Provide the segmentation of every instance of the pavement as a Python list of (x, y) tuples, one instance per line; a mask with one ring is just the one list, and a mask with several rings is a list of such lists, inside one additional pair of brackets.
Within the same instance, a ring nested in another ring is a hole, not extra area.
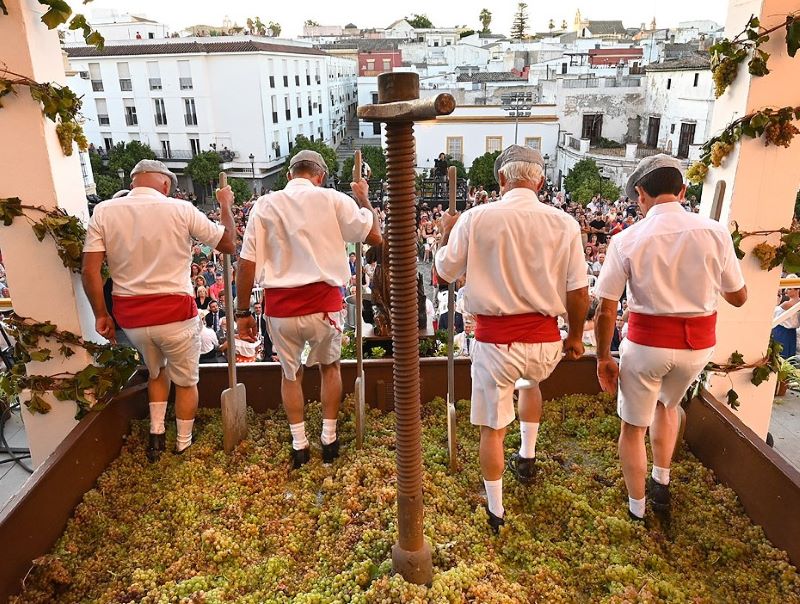
[(786, 395), (775, 399), (769, 430), (774, 440), (773, 448), (792, 464), (796, 469), (800, 470), (800, 392), (790, 390)]

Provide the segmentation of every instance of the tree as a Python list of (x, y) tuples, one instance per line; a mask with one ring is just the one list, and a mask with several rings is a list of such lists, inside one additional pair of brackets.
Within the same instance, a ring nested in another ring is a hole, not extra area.
[(422, 14), (415, 14), (410, 17), (405, 18), (411, 26), (416, 29), (431, 29), (435, 27), (430, 20), (426, 15)]
[(251, 198), (253, 192), (248, 182), (242, 179), (236, 178), (232, 178), (227, 181), (234, 193), (234, 195), (236, 204), (240, 205)]
[(450, 159), (448, 161), (448, 166), (455, 166), (457, 170), (457, 179), (467, 179), (467, 171), (462, 161)]
[(794, 214), (795, 218), (796, 218), (800, 219), (800, 191), (799, 189), (796, 197)]
[(621, 189), (609, 181), (601, 177), (596, 162), (591, 159), (585, 159), (576, 163), (564, 180), (565, 189), (570, 193), (573, 200), (585, 205), (596, 195), (600, 194), (604, 199), (616, 199), (619, 195)]
[(525, 38), (528, 25), (528, 16), (527, 11), (528, 5), (524, 2), (519, 2), (517, 6), (517, 10), (514, 16), (512, 25), (511, 36), (514, 39), (521, 40)]
[(469, 178), (471, 186), (482, 186), (487, 190), (499, 190), (499, 186), (494, 176), (494, 164), (496, 159), (499, 155), (501, 151), (488, 152), (474, 160), (469, 170)]
[(120, 179), (114, 176), (103, 174), (95, 174), (95, 182), (97, 195), (104, 200), (110, 199), (115, 193), (124, 188)]
[[(385, 153), (381, 147), (368, 145), (361, 148), (362, 158), (370, 167), (372, 171), (372, 179), (382, 180), (386, 178), (386, 164)], [(346, 183), (351, 183), (354, 160), (352, 154), (344, 160), (341, 172), (341, 182)]]
[(204, 199), (208, 189), (217, 179), (220, 171), (221, 157), (216, 151), (206, 151), (198, 154), (190, 160), (186, 167), (185, 172), (196, 182), (202, 185), (201, 194), (201, 199)]
[(319, 23), (313, 20), (309, 19), (304, 22), (304, 25), (308, 27), (319, 27)]
[(149, 146), (138, 141), (131, 141), (127, 143), (120, 142), (113, 146), (109, 152), (108, 165), (108, 172), (112, 175), (116, 176), (119, 169), (124, 170), (126, 179), (129, 179), (131, 172), (138, 162), (144, 159), (156, 159), (156, 155)]
[(270, 33), (269, 35), (272, 37), (276, 37), (280, 36), (282, 29), (279, 23), (270, 21), (267, 27)]
[(318, 152), (324, 159), (328, 168), (328, 174), (333, 175), (337, 174), (338, 168), (338, 161), (335, 150), (327, 145), (321, 140), (312, 141), (302, 135), (298, 135), (295, 140), (291, 153), (287, 158), (278, 176), (274, 189), (279, 190), (284, 188), (288, 181), (286, 175), (289, 169), (290, 159), (302, 150), (312, 150)]
[(460, 32), (459, 37), (461, 39), (472, 35), (476, 33), (475, 30), (471, 29), (467, 29)]
[(564, 19), (562, 20), (561, 29), (563, 31), (567, 31), (568, 25), (566, 19)]
[(479, 15), (479, 19), (481, 23), (482, 27), (481, 33), (487, 34), (491, 32), (489, 28), (492, 18), (492, 13), (487, 9), (485, 8), (480, 11)]
[(555, 24), (553, 19), (551, 18), (549, 21), (548, 26), (548, 30), (552, 32), (555, 28)]

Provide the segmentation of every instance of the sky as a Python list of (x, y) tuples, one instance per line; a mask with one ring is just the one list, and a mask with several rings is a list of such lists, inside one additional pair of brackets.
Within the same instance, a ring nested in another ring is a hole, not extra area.
[[(304, 21), (310, 19), (324, 25), (342, 25), (351, 22), (361, 28), (385, 27), (397, 19), (417, 13), (427, 15), (436, 27), (466, 26), (479, 29), (478, 13), (486, 7), (494, 14), (490, 27), (494, 32), (509, 34), (517, 1), (466, 0), (435, 2), (428, 0), (405, 0), (399, 8), (392, 2), (348, 0), (306, 0), (302, 2), (266, 2), (262, 0), (127, 0), (95, 0), (83, 10), (110, 9), (142, 15), (168, 24), (171, 31), (178, 31), (193, 24), (220, 25), (226, 16), (241, 25), (250, 17), (260, 16), (263, 22), (276, 21), (282, 26), (281, 38), (301, 36)], [(626, 27), (638, 27), (643, 22), (649, 24), (655, 15), (658, 27), (676, 26), (679, 21), (709, 19), (724, 25), (728, 2), (724, 0), (607, 0), (603, 2), (575, 2), (568, 0), (559, 2), (528, 0), (529, 31), (546, 31), (548, 22), (552, 17), (558, 26), (564, 18), (571, 25), (578, 7), (584, 18), (598, 20), (621, 19)], [(72, 6), (81, 6), (75, 0)]]

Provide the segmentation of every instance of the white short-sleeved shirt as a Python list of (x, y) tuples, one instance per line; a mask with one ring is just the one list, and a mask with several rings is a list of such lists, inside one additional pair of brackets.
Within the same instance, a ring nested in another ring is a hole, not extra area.
[(370, 209), (360, 208), (352, 198), (335, 190), (316, 187), (308, 179), (296, 178), (290, 181), (284, 189), (259, 198), (253, 206), (245, 232), (240, 257), (256, 263), (256, 281), (265, 288), (286, 288), (321, 282), (340, 287), (348, 282), (351, 275), (345, 246), (347, 242), (363, 242), (373, 226), (373, 213)]
[(720, 292), (734, 292), (740, 290), (745, 284), (740, 265), (736, 258), (730, 233), (719, 222), (685, 211), (679, 202), (670, 202), (657, 205), (650, 209), (645, 218), (612, 238), (595, 290), (595, 296), (615, 300), (620, 299), (627, 285), (628, 309), (637, 313), (655, 315), (703, 316), (713, 313), (717, 308)]
[(194, 294), (190, 277), (192, 258), (192, 238), (215, 247), (224, 235), (224, 226), (212, 222), (189, 202), (167, 197), (149, 187), (136, 187), (126, 196), (105, 201), (97, 205), (89, 222), (83, 252), (105, 252), (113, 283), (113, 294), (122, 296), (179, 293)]
[(464, 309), (470, 314), (512, 315), (536, 312), (549, 316), (556, 316), (566, 313), (566, 292), (587, 287), (588, 282), (579, 224), (567, 214), (540, 202), (532, 190), (519, 188), (506, 193), (499, 202), (478, 206), (464, 213), (453, 229), (447, 245), (439, 249), (435, 257), (436, 269), (444, 280), (451, 282), (467, 273), (467, 281), (463, 296)]

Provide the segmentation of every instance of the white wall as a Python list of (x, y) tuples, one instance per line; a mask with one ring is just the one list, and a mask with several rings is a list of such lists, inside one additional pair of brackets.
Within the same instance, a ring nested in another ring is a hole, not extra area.
[[(468, 169), (475, 158), (487, 153), (487, 136), (502, 137), (501, 149), (514, 143), (514, 121), (498, 106), (463, 106), (457, 107), (452, 115), (439, 117), (435, 120), (416, 123), (414, 128), (417, 145), (417, 167), (421, 169), (433, 169), (433, 160), (441, 153), (447, 151), (447, 137), (461, 137), (463, 141), (463, 162)], [(554, 118), (552, 106), (537, 106), (533, 108), (531, 118), (527, 119), (522, 118), (519, 124), (518, 144), (525, 144), (526, 137), (540, 138), (540, 152), (555, 158), (558, 133), (558, 123)]]
[[(88, 20), (96, 30), (103, 35), (107, 42), (116, 41), (136, 41), (137, 32), (143, 39), (161, 39), (169, 37), (169, 27), (163, 23), (131, 21), (129, 15), (122, 15), (119, 22), (111, 23), (96, 22), (91, 19)], [(84, 43), (83, 32), (79, 30), (71, 30), (63, 28), (64, 41), (68, 43)]]
[[(711, 70), (660, 71), (648, 70), (646, 78), (646, 97), (642, 119), (642, 136), (644, 141), (647, 134), (647, 124), (651, 116), (661, 118), (658, 146), (666, 150), (670, 144), (675, 153), (678, 147), (682, 122), (696, 123), (695, 144), (700, 144), (710, 138), (710, 128), (714, 104), (713, 84)], [(698, 85), (694, 86), (695, 73), (698, 75)], [(666, 88), (670, 79), (670, 89)]]

